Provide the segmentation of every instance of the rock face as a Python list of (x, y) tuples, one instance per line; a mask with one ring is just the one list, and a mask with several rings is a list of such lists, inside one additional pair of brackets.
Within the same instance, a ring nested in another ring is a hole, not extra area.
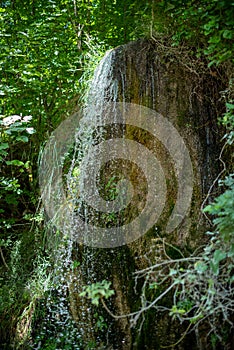
[[(172, 128), (178, 132), (188, 151), (193, 170), (192, 195), (188, 208), (176, 227), (169, 232), (166, 226), (178, 199), (178, 190), (184, 184), (178, 184), (178, 171), (172, 154), (176, 144), (169, 147), (165, 139), (158, 139), (147, 130), (147, 124), (144, 129), (127, 123), (124, 127), (119, 127), (118, 123), (106, 126), (104, 134), (110, 139), (123, 136), (138, 143), (149, 149), (157, 159), (163, 171), (166, 187), (165, 205), (159, 218), (148, 232), (133, 242), (119, 247), (107, 248), (85, 248), (78, 245), (73, 252), (73, 259), (81, 261), (82, 284), (91, 283), (105, 279), (111, 282), (116, 295), (106, 302), (111, 311), (118, 316), (136, 311), (140, 304), (140, 285), (134, 288), (133, 271), (147, 267), (154, 258), (154, 248), (159, 237), (167, 239), (167, 241), (188, 253), (194, 249), (204, 238), (203, 234), (208, 223), (202, 215), (200, 209), (211, 184), (221, 169), (218, 159), (220, 149), (217, 122), (217, 113), (222, 113), (219, 107), (219, 92), (223, 88), (216, 75), (209, 71), (205, 73), (201, 61), (193, 65), (184, 60), (184, 54), (178, 55), (169, 49), (163, 48), (153, 41), (141, 40), (117, 48), (107, 53), (95, 73), (89, 96), (89, 104), (95, 105), (95, 113), (101, 114), (106, 105), (111, 102), (130, 103), (147, 107), (169, 121)], [(140, 324), (131, 328), (128, 318), (113, 319), (100, 305), (97, 312), (87, 305), (88, 330), (87, 334), (91, 333), (98, 349), (160, 349), (164, 345), (176, 343), (183, 333), (183, 328), (179, 328), (163, 314), (156, 314), (153, 310), (148, 312), (139, 332)], [(140, 171), (127, 162), (126, 167), (132, 174), (131, 179), (133, 187), (139, 188), (145, 180), (144, 175), (137, 181)], [(194, 335), (190, 334), (174, 349), (198, 349)], [(75, 288), (73, 283), (70, 291), (74, 318), (79, 321), (79, 301), (77, 295), (72, 298)], [(108, 326), (97, 328), (97, 319), (100, 315)], [(135, 201), (144, 196), (145, 189), (141, 188), (135, 198)], [(118, 166), (108, 167), (109, 179)], [(137, 215), (131, 207), (127, 215)], [(169, 128), (164, 136), (170, 138)], [(183, 178), (185, 182), (189, 174), (184, 173)], [(181, 168), (185, 157), (181, 154)], [(90, 322), (94, 325), (90, 333)], [(84, 320), (84, 307), (82, 311)], [(138, 154), (138, 159), (142, 156)]]

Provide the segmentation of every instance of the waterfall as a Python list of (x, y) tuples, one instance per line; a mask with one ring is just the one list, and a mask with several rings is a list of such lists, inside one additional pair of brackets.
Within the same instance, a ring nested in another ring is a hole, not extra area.
[[(157, 49), (155, 43), (142, 40), (108, 51), (96, 69), (88, 94), (86, 106), (63, 122), (54, 133), (48, 142), (41, 160), (40, 181), (44, 205), (58, 242), (55, 248), (54, 290), (56, 302), (47, 307), (56, 327), (63, 330), (58, 335), (58, 339), (64, 338), (64, 334), (69, 334), (73, 349), (139, 349), (143, 348), (154, 349), (168, 337), (166, 329), (170, 329), (170, 340), (177, 331), (168, 323), (165, 328), (163, 318), (150, 313), (149, 322), (139, 333), (132, 329), (128, 318), (115, 320), (100, 306), (93, 306), (91, 301), (80, 296), (84, 286), (104, 280), (110, 281), (116, 295), (105, 301), (111, 312), (120, 315), (136, 311), (140, 303), (140, 287), (133, 288), (134, 283), (133, 272), (141, 268), (147, 268), (157, 257), (154, 249), (157, 239), (165, 238), (173, 245), (192, 249), (200, 238), (193, 232), (198, 232), (205, 223), (198, 220), (203, 194), (201, 173), (208, 171), (202, 167), (208, 153), (204, 147), (200, 130), (194, 126), (194, 114), (202, 123), (205, 116), (205, 97), (202, 101), (193, 94), (197, 89), (198, 79), (177, 61), (171, 61)], [(151, 326), (155, 333), (149, 340), (146, 336)]]

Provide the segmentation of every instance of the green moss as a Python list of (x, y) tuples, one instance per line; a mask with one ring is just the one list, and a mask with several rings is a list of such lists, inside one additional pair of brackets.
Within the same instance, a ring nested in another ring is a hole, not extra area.
[(186, 125), (186, 121), (187, 122), (185, 113), (181, 113), (176, 117), (177, 119), (177, 123), (178, 127), (184, 127)]

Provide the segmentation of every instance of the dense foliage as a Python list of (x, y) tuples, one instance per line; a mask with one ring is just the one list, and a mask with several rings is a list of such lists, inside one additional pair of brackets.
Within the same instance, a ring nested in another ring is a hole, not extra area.
[(194, 1), (174, 0), (166, 1), (156, 1), (156, 12), (158, 11), (158, 7), (162, 7), (167, 19), (165, 20), (165, 24), (170, 24), (167, 28), (168, 33), (171, 34), (175, 45), (185, 42), (189, 43), (198, 56), (203, 51), (210, 59), (210, 64), (218, 64), (229, 59), (233, 61), (234, 37), (233, 29), (234, 3), (228, 0), (221, 1), (217, 0), (208, 1), (204, 0)]
[[(172, 47), (186, 44), (192, 56), (199, 57), (207, 56), (210, 65), (222, 65), (231, 72), (233, 68), (234, 36), (234, 2), (227, 0), (203, 0), (195, 1), (172, 0), (168, 1), (152, 0), (145, 1), (129, 0), (61, 0), (57, 1), (35, 0), (8, 0), (0, 2), (0, 162), (1, 169), (0, 182), (0, 253), (1, 269), (0, 314), (2, 348), (14, 339), (17, 321), (27, 307), (29, 319), (37, 301), (47, 291), (49, 282), (48, 275), (49, 265), (43, 225), (43, 214), (40, 210), (40, 199), (38, 185), (37, 163), (41, 148), (52, 130), (75, 108), (77, 101), (81, 103), (93, 70), (106, 50), (144, 36), (156, 39), (163, 36)], [(223, 271), (233, 272), (233, 244), (234, 224), (233, 201), (234, 195), (233, 176), (226, 172), (225, 184), (227, 188), (214, 204), (207, 207), (206, 211), (214, 216), (216, 228), (212, 234), (211, 242), (196, 265), (189, 265), (191, 276), (198, 275), (207, 278), (211, 275), (218, 279), (223, 288), (223, 283), (231, 284), (234, 280), (224, 280)], [(227, 111), (220, 119), (227, 131), (225, 137), (227, 147), (232, 147), (234, 139), (234, 117), (233, 76), (230, 76), (230, 81), (223, 99)], [(175, 304), (171, 314), (181, 317), (189, 311), (184, 305)], [(174, 268), (176, 277), (179, 272), (179, 264), (178, 271)], [(210, 284), (207, 291), (215, 286)], [(227, 168), (232, 171), (232, 165)], [(187, 299), (192, 300), (192, 294)]]

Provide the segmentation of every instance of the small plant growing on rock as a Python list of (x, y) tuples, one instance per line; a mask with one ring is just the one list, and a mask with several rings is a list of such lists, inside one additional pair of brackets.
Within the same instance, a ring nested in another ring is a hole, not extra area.
[(103, 298), (107, 299), (108, 298), (114, 294), (114, 290), (110, 289), (111, 282), (109, 282), (105, 280), (103, 280), (103, 281), (91, 284), (83, 287), (83, 291), (79, 294), (81, 297), (86, 296), (90, 299), (91, 299), (92, 304), (96, 305), (97, 306), (99, 305), (99, 301), (103, 299)]

